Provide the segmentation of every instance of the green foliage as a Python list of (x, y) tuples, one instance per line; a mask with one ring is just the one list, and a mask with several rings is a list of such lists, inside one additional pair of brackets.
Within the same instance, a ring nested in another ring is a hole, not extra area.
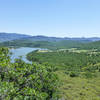
[(59, 87), (60, 93), (59, 95), (62, 97), (62, 100), (64, 99), (67, 100), (100, 100), (100, 94), (99, 96), (100, 92), (100, 72), (98, 76), (98, 77), (87, 78), (85, 77), (70, 77), (70, 76), (65, 74), (64, 71), (60, 71), (62, 70), (55, 72), (58, 74), (59, 80), (60, 80), (62, 85)]
[[(9, 55), (9, 50), (6, 48), (0, 48), (0, 100), (49, 100), (52, 98), (53, 100), (58, 99), (58, 95), (64, 98), (64, 99), (73, 100), (99, 100), (100, 98), (99, 94), (100, 94), (100, 67), (100, 55), (97, 51), (97, 53), (87, 52), (79, 52), (81, 53), (74, 52), (70, 52), (67, 50), (62, 51), (46, 52), (39, 52), (37, 51), (29, 53), (27, 56), (28, 59), (34, 62), (35, 63), (29, 64), (28, 64), (21, 60), (21, 58), (15, 60), (15, 63), (10, 63)], [(61, 85), (58, 87), (59, 83), (58, 78), (59, 77)], [(59, 90), (60, 92), (57, 91)]]
[(93, 73), (92, 73), (88, 71), (84, 73), (85, 77), (88, 78), (92, 78), (94, 76)]
[(30, 39), (25, 40), (27, 39), (20, 39), (22, 40), (17, 40), (9, 41), (1, 43), (0, 42), (0, 46), (4, 46), (13, 47), (11, 46), (16, 47), (32, 47), (41, 48), (45, 48), (54, 50), (61, 49), (76, 48), (78, 48), (82, 45), (84, 44), (78, 41), (66, 40), (54, 41), (42, 40), (34, 41)]
[(100, 96), (97, 94), (100, 94), (100, 60), (100, 53), (98, 52), (94, 52), (90, 51), (86, 52), (71, 52), (67, 50), (62, 50), (64, 51), (57, 50), (59, 51), (45, 52), (37, 52), (39, 51), (32, 52), (27, 55), (27, 58), (32, 61), (37, 61), (35, 62), (42, 63), (47, 62), (51, 65), (55, 67), (56, 65), (56, 73), (57, 73), (59, 78), (62, 85), (59, 88), (60, 92), (59, 95), (64, 98), (61, 99), (70, 100), (100, 100)]
[[(57, 70), (63, 70), (72, 77), (79, 76), (79, 75), (81, 72), (85, 72), (87, 71), (92, 73), (96, 73), (94, 72), (99, 71), (100, 67), (99, 68), (100, 64), (98, 66), (98, 64), (100, 61), (100, 57), (99, 53), (94, 54), (96, 53), (84, 52), (79, 52), (81, 53), (66, 51), (68, 50), (63, 50), (65, 51), (60, 51), (46, 52), (42, 52), (34, 51), (28, 54), (27, 57), (30, 61), (32, 61), (40, 63), (48, 62), (50, 65), (55, 66), (53, 67)], [(56, 65), (56, 69), (55, 67)]]
[(96, 42), (92, 42), (81, 45), (80, 46), (79, 48), (82, 49), (88, 49), (86, 50), (97, 49), (99, 52), (100, 50), (100, 41), (94, 41)]
[(54, 74), (54, 71), (51, 66), (42, 65), (35, 63), (31, 64), (27, 64), (23, 61), (20, 59), (16, 59), (14, 64), (10, 63), (9, 56), (9, 50), (6, 48), (0, 48), (0, 100), (49, 100), (50, 98), (54, 98), (53, 95), (56, 94), (58, 85), (57, 84), (59, 83), (56, 74)]
[(75, 77), (79, 76), (79, 73), (77, 72), (70, 72), (70, 77)]

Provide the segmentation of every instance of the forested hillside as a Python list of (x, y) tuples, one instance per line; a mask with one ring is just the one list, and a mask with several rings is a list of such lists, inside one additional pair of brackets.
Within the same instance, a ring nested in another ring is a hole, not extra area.
[(79, 47), (82, 49), (88, 49), (86, 50), (96, 49), (100, 51), (100, 41), (94, 41), (96, 42), (92, 42), (85, 44), (84, 44)]
[[(56, 68), (68, 71), (79, 71), (77, 72), (83, 71), (84, 68), (87, 67), (91, 68), (90, 70), (92, 70), (92, 68), (90, 67), (92, 67), (100, 62), (100, 53), (96, 52), (91, 52), (93, 51), (89, 52), (79, 52), (81, 53), (75, 52), (71, 52), (67, 50), (61, 51), (56, 51), (48, 52), (50, 51), (46, 52), (45, 53), (45, 49), (44, 52), (40, 51), (36, 51), (38, 50), (34, 51), (28, 54), (27, 57), (30, 61), (34, 61), (40, 63), (44, 63), (46, 62), (52, 65), (58, 67)], [(100, 69), (97, 66), (93, 68), (97, 68), (98, 72), (99, 70)]]
[(51, 42), (47, 41), (36, 41), (32, 42), (30, 39), (29, 41), (25, 40), (24, 41), (22, 40), (17, 41), (19, 40), (13, 40), (15, 41), (10, 41), (1, 43), (0, 46), (4, 46), (13, 47), (11, 46), (16, 47), (34, 47), (38, 48), (36, 47), (40, 48), (44, 48), (56, 50), (57, 49), (62, 49), (75, 48), (79, 48), (80, 46), (80, 45), (84, 44), (77, 41), (66, 40), (62, 41)]
[(54, 73), (57, 73), (59, 78), (62, 85), (59, 87), (60, 93), (61, 91), (60, 95), (66, 100), (100, 100), (100, 95), (99, 97), (100, 90), (99, 92), (100, 86), (100, 52), (94, 51), (81, 51), (63, 50), (52, 51), (42, 50), (37, 50), (33, 52), (32, 52), (27, 55), (27, 58), (31, 61), (36, 62), (40, 64), (48, 63), (55, 68), (56, 72)]

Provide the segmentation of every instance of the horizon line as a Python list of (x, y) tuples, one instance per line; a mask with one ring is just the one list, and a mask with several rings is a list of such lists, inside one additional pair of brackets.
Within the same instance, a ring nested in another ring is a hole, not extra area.
[(52, 36), (44, 35), (38, 34), (40, 35), (33, 35), (25, 33), (21, 33), (11, 32), (0, 32), (0, 33), (9, 34), (17, 34), (22, 35), (35, 36), (40, 36), (49, 37), (62, 38), (100, 38), (100, 36), (78, 36), (80, 37), (76, 36), (78, 37), (72, 36), (74, 37), (68, 36), (64, 36), (66, 37), (60, 36), (56, 37), (58, 36)]

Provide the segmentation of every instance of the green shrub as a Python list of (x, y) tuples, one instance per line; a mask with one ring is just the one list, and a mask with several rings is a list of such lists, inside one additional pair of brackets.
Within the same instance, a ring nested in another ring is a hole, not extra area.
[(77, 72), (70, 72), (70, 77), (75, 77), (79, 76), (79, 73)]
[(33, 63), (34, 64), (28, 64), (23, 61), (20, 59), (16, 59), (14, 64), (10, 63), (9, 54), (8, 54), (9, 52), (7, 48), (0, 48), (0, 100), (45, 100), (54, 99), (54, 97), (57, 91), (58, 85), (58, 79), (56, 74), (54, 74), (54, 71), (51, 66), (42, 65)]
[(84, 74), (86, 78), (91, 78), (96, 77), (96, 74), (88, 71), (86, 72), (84, 73), (86, 74)]

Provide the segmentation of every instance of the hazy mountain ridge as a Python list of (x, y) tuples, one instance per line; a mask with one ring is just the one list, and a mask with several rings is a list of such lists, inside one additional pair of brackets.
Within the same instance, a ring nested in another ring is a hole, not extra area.
[(89, 37), (91, 38), (78, 37), (74, 38), (76, 37), (71, 38), (69, 37), (62, 37), (64, 38), (60, 37), (51, 37), (39, 35), (37, 36), (33, 36), (26, 39), (28, 39), (34, 41), (57, 41), (68, 40), (77, 41), (84, 42), (88, 42), (99, 41), (100, 39), (100, 37)]
[(8, 46), (21, 47), (34, 47), (41, 48), (56, 49), (64, 49), (71, 48), (86, 49), (96, 49), (100, 50), (100, 39), (99, 37), (85, 38), (70, 38), (66, 37), (62, 38), (56, 37), (52, 37), (37, 35), (39, 36), (32, 36), (20, 34), (13, 33), (9, 34), (11, 33), (0, 33), (0, 41), (2, 41), (2, 43), (0, 43), (0, 46), (6, 46), (10, 47)]
[(19, 39), (30, 37), (31, 36), (23, 34), (13, 33), (0, 33), (0, 42), (9, 41)]
[(51, 37), (40, 35), (34, 36), (22, 34), (14, 33), (2, 33), (4, 32), (0, 33), (0, 42), (7, 41), (9, 41), (18, 39), (27, 40), (25, 39), (32, 41), (55, 41), (68, 40), (72, 40), (77, 41), (86, 42), (99, 41), (100, 39), (100, 37), (92, 37), (88, 38), (82, 37), (75, 37), (77, 38), (73, 37), (74, 38), (67, 37), (61, 38), (63, 37)]

